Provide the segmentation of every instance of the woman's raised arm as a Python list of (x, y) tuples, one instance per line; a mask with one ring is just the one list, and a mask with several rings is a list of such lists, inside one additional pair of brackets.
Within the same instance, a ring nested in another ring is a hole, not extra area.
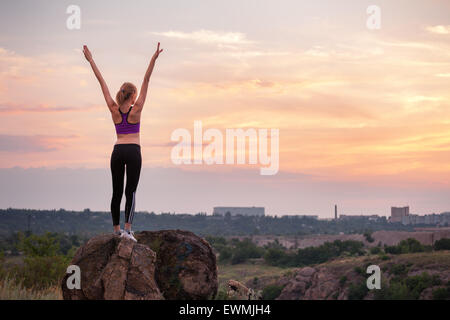
[(141, 88), (139, 96), (135, 103), (135, 108), (141, 110), (142, 110), (143, 107), (146, 99), (149, 81), (155, 64), (156, 60), (161, 52), (164, 50), (162, 48), (160, 51), (160, 43), (158, 42), (157, 48), (154, 54), (146, 71), (143, 82), (141, 86)]
[(86, 45), (84, 45), (83, 50), (85, 57), (90, 64), (95, 75), (99, 82), (106, 102), (108, 107), (110, 110), (114, 107), (117, 107), (117, 105), (111, 96), (109, 90), (105, 81), (102, 76), (93, 59), (91, 53)]

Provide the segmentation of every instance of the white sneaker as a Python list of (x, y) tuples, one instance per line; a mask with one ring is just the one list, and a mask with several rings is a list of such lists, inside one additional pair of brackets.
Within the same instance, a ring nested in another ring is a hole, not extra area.
[(122, 235), (124, 232), (124, 230), (120, 229), (117, 231), (112, 232), (116, 235), (121, 236), (122, 236)]
[(123, 230), (123, 232), (121, 236), (122, 237), (129, 239), (135, 242), (137, 242), (137, 241), (134, 236), (134, 232), (133, 231)]

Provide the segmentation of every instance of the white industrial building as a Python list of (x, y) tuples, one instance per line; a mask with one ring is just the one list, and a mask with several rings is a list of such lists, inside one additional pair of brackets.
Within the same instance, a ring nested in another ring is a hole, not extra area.
[(250, 216), (264, 216), (265, 214), (265, 208), (263, 207), (214, 207), (213, 210), (213, 215), (224, 215), (228, 212), (233, 216), (237, 215)]
[(415, 225), (419, 224), (432, 225), (441, 225), (450, 224), (450, 212), (443, 212), (445, 213), (437, 214), (433, 213), (433, 214), (420, 215), (414, 214), (410, 214), (407, 216), (402, 217), (402, 224), (407, 225)]

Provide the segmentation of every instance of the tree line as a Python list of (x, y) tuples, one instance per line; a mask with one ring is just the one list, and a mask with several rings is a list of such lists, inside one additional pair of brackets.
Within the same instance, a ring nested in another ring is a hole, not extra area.
[[(331, 221), (319, 220), (310, 217), (294, 216), (232, 216), (228, 214), (223, 216), (207, 215), (203, 213), (193, 214), (156, 213), (136, 212), (134, 220), (135, 231), (148, 230), (179, 229), (188, 230), (202, 236), (211, 234), (223, 236), (236, 235), (295, 235), (353, 233), (362, 233), (369, 229), (373, 231), (382, 230), (394, 230), (413, 231), (412, 226), (404, 226), (399, 223), (388, 223), (385, 217), (374, 221), (364, 218), (345, 220), (335, 220)], [(83, 211), (49, 210), (15, 209), (9, 208), (0, 210), (0, 235), (7, 235), (19, 231), (27, 231), (37, 234), (42, 234), (48, 231), (52, 232), (65, 233), (71, 235), (92, 236), (99, 233), (110, 232), (113, 227), (110, 212), (98, 212), (87, 209)]]

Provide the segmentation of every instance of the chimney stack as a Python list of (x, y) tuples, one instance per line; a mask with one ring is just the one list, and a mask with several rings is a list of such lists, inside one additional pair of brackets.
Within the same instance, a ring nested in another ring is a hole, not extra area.
[(338, 219), (337, 214), (337, 205), (335, 205), (335, 220), (337, 220)]

